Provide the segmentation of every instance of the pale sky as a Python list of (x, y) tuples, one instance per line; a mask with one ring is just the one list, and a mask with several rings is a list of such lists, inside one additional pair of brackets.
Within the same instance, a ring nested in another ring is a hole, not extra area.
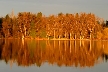
[(108, 0), (0, 0), (0, 16), (5, 16), (3, 15), (10, 14), (12, 12), (12, 8), (14, 11), (16, 15), (19, 12), (34, 12), (32, 13), (42, 12), (44, 16), (45, 15), (47, 16), (51, 14), (52, 14), (56, 15), (61, 12), (64, 13), (73, 13), (71, 14), (83, 12), (90, 13), (90, 12), (95, 14), (97, 16), (104, 19), (104, 20), (108, 20)]

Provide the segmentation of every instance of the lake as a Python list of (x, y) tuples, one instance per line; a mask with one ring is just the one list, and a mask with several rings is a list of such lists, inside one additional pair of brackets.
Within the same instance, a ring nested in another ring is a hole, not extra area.
[(108, 55), (108, 41), (94, 40), (30, 40), (24, 39), (26, 40), (20, 39), (0, 39), (0, 72), (106, 72), (108, 69), (108, 61), (107, 63)]

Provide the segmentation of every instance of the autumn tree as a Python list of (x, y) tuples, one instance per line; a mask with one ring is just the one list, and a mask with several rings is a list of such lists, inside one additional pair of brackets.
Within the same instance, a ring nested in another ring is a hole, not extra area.
[(12, 20), (8, 14), (4, 17), (6, 18), (3, 18), (2, 28), (3, 26), (2, 30), (3, 28), (3, 32), (5, 35), (5, 37), (10, 37), (12, 33), (11, 34), (12, 30), (12, 21), (11, 23)]

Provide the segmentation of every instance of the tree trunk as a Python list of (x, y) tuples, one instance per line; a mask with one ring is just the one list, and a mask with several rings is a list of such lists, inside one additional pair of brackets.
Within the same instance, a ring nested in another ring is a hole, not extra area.
[(54, 30), (54, 40), (55, 38), (55, 28)]
[(80, 34), (80, 41), (82, 39)]
[(24, 24), (24, 36), (26, 36), (26, 28)]
[(75, 40), (76, 38), (76, 33), (75, 35)]
[(91, 31), (90, 33), (90, 40), (91, 38)]
[(24, 34), (22, 34), (22, 39), (24, 39)]
[(59, 38), (60, 40), (60, 36), (59, 34)]
[(70, 32), (70, 39), (72, 39), (72, 34)]
[(65, 32), (65, 39), (66, 37), (66, 30)]

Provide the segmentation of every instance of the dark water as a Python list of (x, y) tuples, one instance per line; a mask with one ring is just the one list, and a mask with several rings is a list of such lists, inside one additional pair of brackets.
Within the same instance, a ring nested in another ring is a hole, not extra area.
[(48, 41), (42, 41), (30, 40), (12, 39), (0, 39), (0, 72), (107, 72), (108, 68), (108, 61), (107, 63), (108, 55), (108, 41), (97, 41), (85, 40), (81, 40), (61, 41), (52, 41), (54, 40)]

